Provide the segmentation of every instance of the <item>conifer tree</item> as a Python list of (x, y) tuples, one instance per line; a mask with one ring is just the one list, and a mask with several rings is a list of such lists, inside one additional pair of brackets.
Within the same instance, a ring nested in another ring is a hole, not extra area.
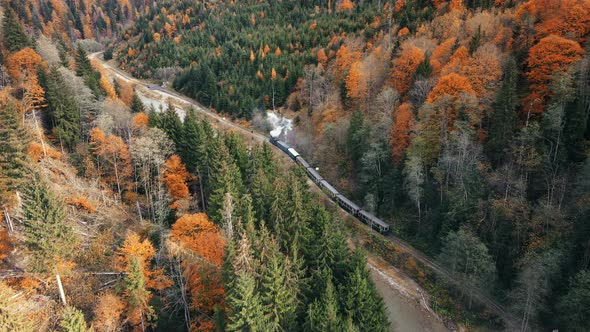
[(66, 332), (85, 332), (89, 330), (83, 314), (82, 312), (74, 307), (67, 306), (62, 314), (62, 319), (60, 323), (60, 327)]
[(23, 191), (23, 218), (25, 238), (26, 245), (35, 253), (37, 261), (35, 268), (39, 270), (44, 270), (50, 268), (46, 264), (57, 256), (65, 258), (72, 254), (72, 246), (75, 241), (73, 230), (65, 224), (66, 212), (65, 214), (63, 203), (58, 200), (43, 181), (36, 176), (25, 187)]
[(31, 42), (28, 37), (24, 32), (22, 27), (14, 11), (10, 9), (5, 11), (3, 20), (2, 25), (2, 30), (4, 46), (11, 52), (16, 52), (26, 47), (31, 47)]
[(274, 240), (266, 244), (269, 247), (263, 261), (267, 262), (262, 271), (261, 282), (261, 297), (264, 307), (265, 315), (268, 321), (268, 331), (275, 331), (292, 330), (295, 326), (295, 314), (297, 306), (297, 297), (298, 293), (296, 285), (297, 280), (293, 277), (288, 264), (283, 255), (279, 251), (277, 243)]
[(57, 67), (52, 67), (46, 79), (40, 79), (41, 84), (45, 90), (45, 96), (47, 103), (46, 108), (49, 120), (49, 129), (59, 138), (60, 144), (70, 150), (80, 141), (81, 135), (81, 127), (80, 112), (74, 98), (74, 93), (66, 85)]
[(145, 112), (145, 107), (143, 103), (137, 93), (134, 91), (132, 100), (130, 108), (132, 113), (141, 113)]
[(86, 51), (79, 45), (75, 56), (76, 70), (76, 74), (81, 77), (83, 77), (85, 83), (91, 90), (96, 97), (100, 97), (103, 93), (100, 83), (101, 75), (93, 69), (92, 65), (89, 60)]
[(259, 295), (256, 289), (256, 282), (254, 278), (250, 273), (245, 272), (239, 274), (234, 288), (227, 298), (227, 302), (230, 309), (228, 317), (227, 331), (265, 331), (268, 322), (264, 314), (263, 305)]
[(15, 191), (19, 185), (25, 178), (25, 163), (26, 159), (25, 148), (28, 138), (21, 126), (22, 122), (20, 119), (16, 106), (11, 100), (0, 102), (0, 209), (9, 203)]
[(124, 282), (124, 296), (127, 302), (128, 318), (132, 325), (139, 327), (143, 330), (147, 327), (148, 323), (155, 318), (153, 308), (149, 305), (150, 293), (147, 289), (141, 259), (132, 255), (129, 259), (129, 263), (127, 273)]
[(331, 274), (327, 269), (325, 282), (322, 286), (323, 290), (320, 297), (310, 304), (307, 312), (306, 321), (304, 326), (306, 331), (322, 331), (335, 332), (342, 331), (343, 326), (341, 317), (339, 313), (339, 307), (336, 290), (331, 279)]

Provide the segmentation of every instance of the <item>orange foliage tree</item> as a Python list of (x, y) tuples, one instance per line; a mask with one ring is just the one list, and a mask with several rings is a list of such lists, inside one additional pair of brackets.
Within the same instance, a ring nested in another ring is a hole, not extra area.
[(352, 64), (361, 60), (361, 53), (357, 50), (352, 50), (349, 46), (343, 45), (339, 49), (336, 54), (336, 62), (338, 69), (338, 73), (343, 73), (348, 71)]
[(435, 117), (445, 129), (450, 130), (454, 129), (454, 123), (458, 116), (460, 111), (468, 111), (464, 109), (464, 99), (467, 99), (471, 97), (475, 98), (476, 94), (467, 78), (457, 74), (452, 73), (442, 77), (432, 91), (428, 94), (427, 102), (431, 104), (435, 104)]
[(359, 61), (353, 63), (350, 69), (347, 79), (345, 83), (347, 92), (347, 95), (349, 98), (357, 100), (365, 98), (367, 94), (367, 86), (366, 81), (363, 76), (362, 63)]
[(525, 110), (535, 113), (541, 113), (546, 102), (551, 93), (550, 88), (550, 84), (554, 74), (565, 71), (585, 53), (577, 42), (553, 35), (541, 39), (535, 46), (530, 49), (527, 61), (528, 69), (526, 76), (529, 81), (531, 92), (525, 101)]
[(394, 120), (391, 131), (390, 144), (392, 150), (392, 154), (394, 162), (399, 165), (403, 159), (404, 154), (410, 143), (410, 132), (413, 128), (414, 124), (414, 116), (411, 103), (404, 103), (397, 108), (394, 112)]
[(536, 22), (535, 27), (538, 38), (553, 34), (563, 37), (567, 37), (580, 41), (584, 39), (590, 32), (590, 2), (586, 0), (532, 0), (522, 4), (517, 10), (516, 13), (517, 22), (524, 27), (531, 19)]
[(189, 190), (186, 182), (190, 180), (190, 175), (186, 169), (185, 165), (182, 163), (181, 158), (177, 155), (173, 155), (163, 164), (163, 181), (167, 186), (170, 194), (173, 200), (176, 201), (185, 198), (189, 195)]
[[(153, 294), (146, 289), (160, 290), (165, 289), (173, 284), (164, 274), (164, 270), (160, 268), (152, 268), (152, 261), (155, 254), (155, 250), (151, 242), (146, 239), (142, 241), (136, 233), (130, 232), (126, 237), (124, 242), (120, 248), (116, 251), (115, 264), (115, 268), (122, 272), (127, 272), (128, 276), (135, 273), (140, 273), (141, 277), (142, 285), (132, 285), (137, 287), (146, 288), (139, 293), (133, 293), (133, 291), (125, 290), (124, 295), (127, 299), (128, 304), (127, 309), (127, 315), (128, 319), (133, 326), (143, 324), (144, 316), (148, 314), (151, 310), (148, 304)], [(132, 269), (139, 267), (140, 271)], [(140, 297), (141, 301), (137, 303)]]
[(401, 94), (405, 94), (410, 88), (414, 78), (415, 73), (419, 65), (424, 61), (425, 57), (422, 50), (412, 45), (411, 45), (402, 49), (400, 56), (392, 61), (391, 81), (395, 89)]
[(9, 74), (15, 82), (17, 87), (23, 90), (22, 104), (24, 113), (38, 107), (42, 107), (45, 100), (44, 96), (45, 92), (38, 83), (38, 79), (36, 73), (38, 66), (46, 66), (39, 54), (30, 48), (27, 47), (11, 55), (6, 59), (7, 69)]
[(127, 187), (130, 182), (127, 180), (131, 178), (132, 171), (131, 162), (128, 147), (122, 139), (115, 135), (111, 135), (107, 136), (100, 128), (95, 128), (90, 131), (90, 139), (91, 151), (95, 159), (95, 163), (100, 174), (108, 184), (115, 183), (120, 196), (123, 189)]
[(337, 11), (340, 12), (345, 11), (349, 11), (353, 9), (354, 7), (354, 3), (350, 0), (343, 0), (338, 4), (337, 9)]
[(98, 301), (94, 309), (94, 319), (92, 325), (98, 331), (115, 331), (119, 329), (121, 325), (121, 317), (125, 308), (124, 304), (119, 297), (111, 293), (106, 293), (99, 296)]
[(10, 252), (12, 251), (13, 247), (9, 234), (7, 229), (0, 229), (0, 261), (7, 257)]
[(171, 229), (171, 240), (180, 245), (180, 250), (176, 250), (176, 256), (181, 259), (181, 263), (187, 283), (187, 289), (191, 298), (191, 308), (199, 314), (197, 318), (192, 324), (192, 328), (196, 330), (214, 330), (214, 324), (211, 319), (215, 308), (223, 309), (225, 303), (223, 286), (221, 278), (225, 241), (218, 227), (208, 219), (204, 213), (185, 215), (178, 219)]
[(438, 73), (446, 63), (450, 60), (456, 41), (456, 37), (451, 37), (446, 40), (436, 47), (433, 52), (430, 58), (430, 64), (432, 68), (433, 73)]

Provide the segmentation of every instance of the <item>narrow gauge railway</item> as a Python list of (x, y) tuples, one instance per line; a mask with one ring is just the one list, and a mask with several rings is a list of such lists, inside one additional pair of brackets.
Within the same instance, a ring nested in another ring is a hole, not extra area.
[(328, 182), (294, 149), (284, 142), (276, 138), (271, 136), (269, 140), (270, 142), (288, 155), (292, 159), (306, 170), (307, 174), (318, 187), (326, 192), (332, 200), (339, 204), (342, 208), (352, 215), (372, 228), (383, 234), (389, 232), (389, 225), (372, 214), (366, 211), (346, 197), (340, 193)]

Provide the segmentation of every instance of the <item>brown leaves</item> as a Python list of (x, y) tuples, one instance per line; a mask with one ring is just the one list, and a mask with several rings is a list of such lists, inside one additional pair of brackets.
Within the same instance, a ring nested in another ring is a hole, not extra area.
[(39, 65), (45, 66), (40, 55), (30, 48), (27, 47), (15, 53), (10, 55), (6, 60), (7, 67), (9, 75), (16, 81), (26, 79), (32, 76), (36, 76), (36, 70)]

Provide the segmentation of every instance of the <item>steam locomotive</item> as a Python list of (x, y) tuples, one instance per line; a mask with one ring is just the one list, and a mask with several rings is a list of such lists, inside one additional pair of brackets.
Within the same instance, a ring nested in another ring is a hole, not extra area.
[(328, 182), (312, 167), (305, 160), (297, 151), (284, 142), (276, 138), (271, 136), (269, 142), (284, 152), (297, 163), (301, 166), (304, 167), (309, 177), (323, 190), (329, 195), (329, 197), (341, 206), (345, 210), (374, 229), (381, 233), (385, 233), (389, 231), (389, 225), (370, 213), (364, 210), (340, 193)]

